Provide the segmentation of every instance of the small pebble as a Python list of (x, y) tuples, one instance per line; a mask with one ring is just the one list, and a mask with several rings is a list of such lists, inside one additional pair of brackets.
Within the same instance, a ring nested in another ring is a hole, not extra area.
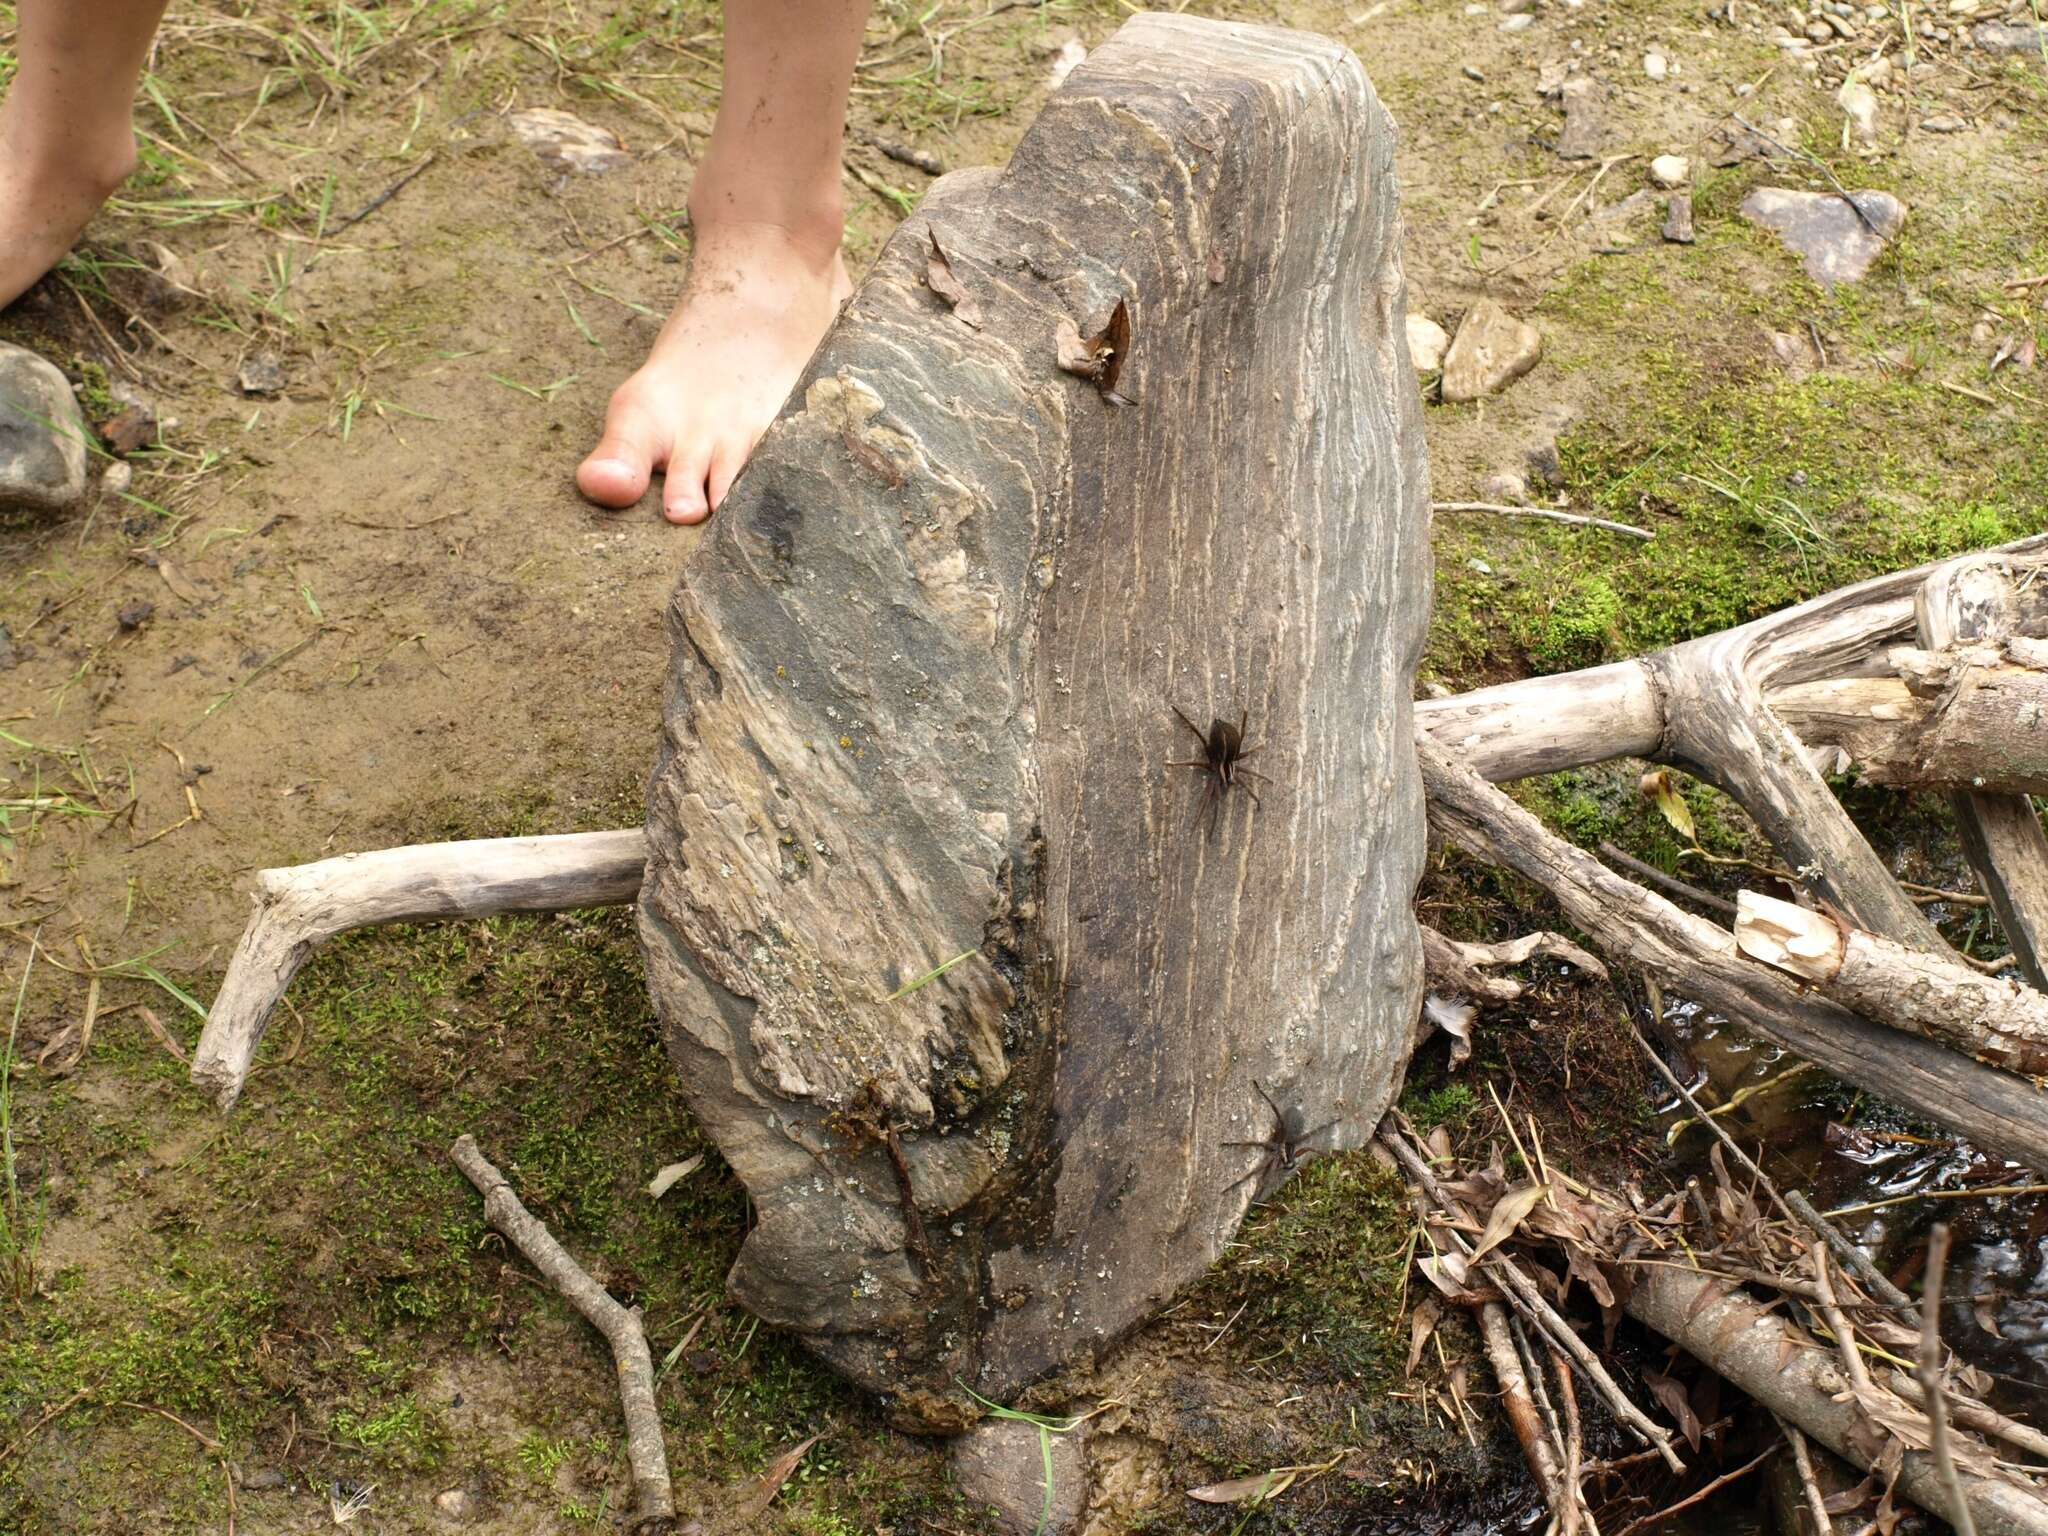
[(1690, 176), (1690, 165), (1687, 157), (1675, 154), (1664, 154), (1653, 159), (1650, 166), (1651, 177), (1658, 185), (1667, 188), (1674, 188), (1684, 185)]
[(1504, 33), (1519, 33), (1528, 29), (1536, 20), (1531, 12), (1507, 16), (1499, 25), (1498, 30)]
[(444, 1518), (453, 1521), (466, 1521), (474, 1514), (476, 1501), (468, 1491), (460, 1488), (452, 1488), (437, 1494), (433, 1500), (436, 1511)]
[(103, 494), (119, 497), (128, 491), (133, 479), (133, 468), (126, 461), (116, 461), (108, 466), (102, 475), (101, 482)]
[(1669, 73), (1669, 64), (1665, 56), (1657, 52), (1649, 52), (1644, 55), (1642, 65), (1645, 74), (1651, 81), (1663, 81)]
[(1477, 82), (1483, 82), (1485, 78), (1484, 72), (1475, 66), (1469, 64), (1462, 66), (1462, 72), (1465, 78)]
[(1922, 120), (1920, 127), (1927, 132), (1941, 134), (1950, 134), (1966, 131), (1968, 124), (1964, 118), (1953, 114), (1939, 114)]

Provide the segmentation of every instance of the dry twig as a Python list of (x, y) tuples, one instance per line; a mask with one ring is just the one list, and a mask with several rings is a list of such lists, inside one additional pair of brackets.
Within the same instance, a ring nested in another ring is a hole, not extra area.
[(541, 1223), (527, 1211), (498, 1169), (484, 1156), (474, 1138), (465, 1134), (456, 1141), (449, 1156), (483, 1196), (486, 1217), (608, 1341), (615, 1355), (636, 1497), (635, 1529), (644, 1536), (673, 1528), (674, 1504), (659, 1415), (654, 1394), (652, 1359), (638, 1309), (623, 1307), (584, 1270)]
[(1941, 1481), (1952, 1501), (1951, 1518), (1958, 1536), (1977, 1536), (1973, 1512), (1965, 1499), (1951, 1442), (1947, 1401), (1943, 1384), (1939, 1325), (1944, 1273), (1950, 1245), (1950, 1231), (1946, 1223), (1938, 1223), (1930, 1230), (1923, 1287), (1923, 1309), (1917, 1361), (1917, 1379), (1925, 1395), (1924, 1408), (1930, 1424), (1930, 1449)]

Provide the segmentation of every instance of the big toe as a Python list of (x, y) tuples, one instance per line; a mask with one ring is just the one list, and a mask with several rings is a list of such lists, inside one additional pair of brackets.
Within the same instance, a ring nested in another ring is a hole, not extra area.
[(580, 493), (599, 505), (615, 508), (631, 507), (647, 491), (652, 472), (664, 456), (658, 430), (643, 418), (637, 408), (614, 402), (601, 440), (577, 468), (575, 480)]

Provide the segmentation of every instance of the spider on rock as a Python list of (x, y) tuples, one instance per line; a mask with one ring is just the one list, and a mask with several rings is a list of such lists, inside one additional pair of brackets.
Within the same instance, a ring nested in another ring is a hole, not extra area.
[(1192, 768), (1205, 774), (1204, 792), (1193, 819), (1198, 825), (1205, 812), (1210, 816), (1209, 836), (1213, 837), (1219, 825), (1224, 800), (1232, 788), (1241, 788), (1257, 807), (1260, 798), (1247, 781), (1271, 782), (1265, 776), (1240, 765), (1261, 749), (1263, 745), (1246, 746), (1243, 740), (1249, 711), (1241, 711), (1240, 721), (1234, 725), (1222, 718), (1215, 718), (1206, 734), (1176, 705), (1169, 705), (1178, 719), (1201, 742), (1204, 755), (1197, 759), (1170, 761), (1166, 766)]
[(1299, 1112), (1283, 1110), (1258, 1080), (1254, 1079), (1253, 1086), (1270, 1110), (1275, 1123), (1273, 1132), (1263, 1140), (1223, 1142), (1225, 1148), (1259, 1148), (1265, 1153), (1253, 1169), (1226, 1187), (1226, 1194), (1248, 1182), (1256, 1181), (1261, 1184), (1274, 1172), (1292, 1175), (1311, 1157), (1324, 1150), (1308, 1145), (1312, 1140), (1342, 1123), (1342, 1117), (1335, 1118), (1312, 1130), (1299, 1131)]

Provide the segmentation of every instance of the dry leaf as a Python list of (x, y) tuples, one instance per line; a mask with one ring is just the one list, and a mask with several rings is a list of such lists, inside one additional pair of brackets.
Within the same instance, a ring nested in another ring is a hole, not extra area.
[(1131, 321), (1127, 302), (1120, 298), (1103, 330), (1088, 338), (1081, 338), (1077, 324), (1063, 316), (1056, 328), (1057, 362), (1062, 370), (1094, 382), (1105, 398), (1122, 401), (1123, 397), (1116, 394), (1116, 386), (1131, 344)]
[(1432, 995), (1425, 996), (1424, 1016), (1434, 1027), (1451, 1036), (1453, 1041), (1447, 1063), (1453, 1071), (1469, 1060), (1472, 1051), (1471, 1031), (1478, 1014), (1476, 1007), (1464, 1001)]
[(1418, 1258), (1417, 1267), (1438, 1290), (1453, 1300), (1461, 1302), (1469, 1298), (1465, 1283), (1468, 1272), (1466, 1262), (1460, 1254), (1446, 1253)]
[(1669, 824), (1689, 843), (1697, 844), (1696, 828), (1689, 807), (1677, 790), (1668, 770), (1660, 769), (1643, 774), (1639, 782), (1640, 792), (1654, 803)]
[(740, 1523), (745, 1524), (758, 1519), (765, 1513), (782, 1487), (794, 1472), (807, 1452), (822, 1436), (815, 1435), (771, 1461), (737, 1504), (734, 1511)]
[(666, 1165), (658, 1172), (650, 1183), (647, 1192), (651, 1198), (658, 1200), (675, 1184), (701, 1166), (704, 1161), (704, 1154), (700, 1153), (679, 1162)]
[(1543, 1197), (1545, 1187), (1537, 1182), (1509, 1191), (1494, 1207), (1472, 1257), (1475, 1262), (1510, 1237)]
[(1277, 1497), (1291, 1487), (1298, 1473), (1296, 1468), (1277, 1468), (1261, 1474), (1239, 1478), (1187, 1490), (1188, 1496), (1202, 1502), (1214, 1504), (1234, 1504), (1250, 1500), (1263, 1502)]
[(1411, 1341), (1404, 1374), (1410, 1377), (1414, 1374), (1426, 1345), (1440, 1318), (1441, 1310), (1434, 1298), (1423, 1297), (1411, 1313)]
[(954, 273), (950, 260), (939, 244), (935, 229), (928, 226), (930, 249), (926, 272), (926, 284), (950, 307), (955, 317), (971, 328), (980, 329), (984, 323), (979, 303)]
[(203, 602), (202, 593), (167, 559), (157, 556), (156, 567), (164, 582), (181, 601), (193, 604)]
[(1688, 1391), (1682, 1383), (1667, 1375), (1646, 1371), (1642, 1379), (1656, 1400), (1676, 1422), (1688, 1445), (1695, 1451), (1699, 1450), (1702, 1427), (1691, 1403)]

